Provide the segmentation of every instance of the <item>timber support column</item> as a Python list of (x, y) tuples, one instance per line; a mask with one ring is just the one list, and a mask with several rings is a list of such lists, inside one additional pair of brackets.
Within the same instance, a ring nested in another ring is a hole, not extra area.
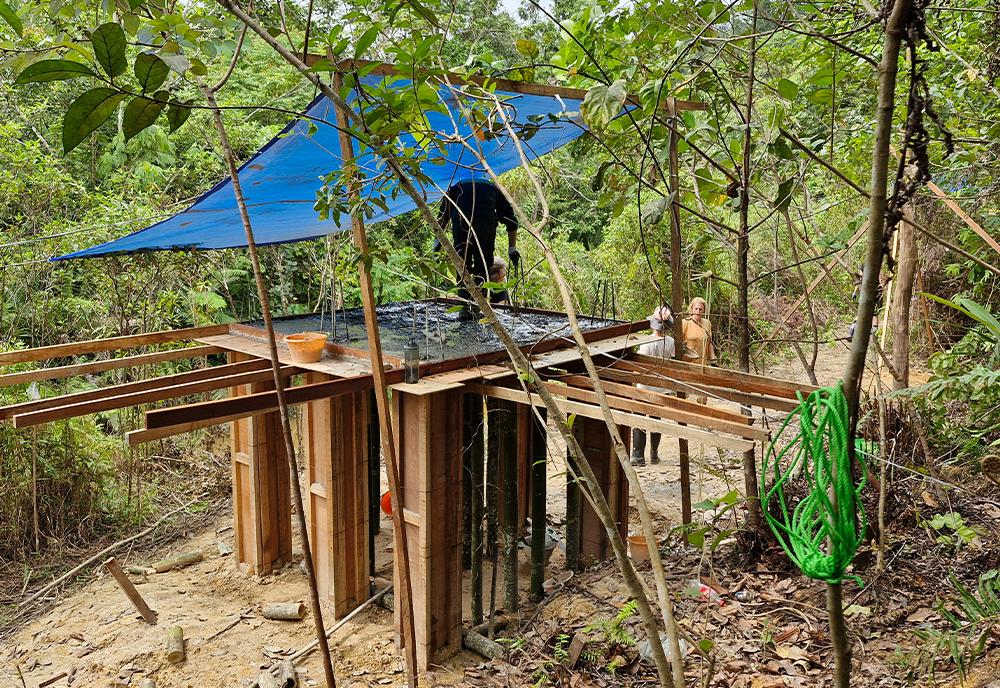
[[(623, 538), (627, 535), (629, 494), (627, 479), (617, 457), (605, 423), (599, 420), (577, 416), (573, 425), (573, 432), (596, 476)], [(574, 523), (578, 536), (567, 539), (567, 562), (583, 567), (608, 559), (613, 556), (606, 530), (597, 514), (582, 495), (572, 493), (582, 488), (570, 481), (567, 499), (567, 523)], [(619, 425), (618, 429), (628, 449), (630, 437), (629, 429)], [(576, 550), (570, 551), (571, 544)], [(576, 513), (569, 513), (572, 508)]]
[[(362, 391), (306, 403), (303, 436), (306, 459), (305, 470), (307, 523), (319, 593), (333, 603), (335, 618), (342, 618), (369, 597), (369, 391)], [(307, 375), (308, 384), (334, 379), (320, 372)]]
[[(234, 548), (238, 561), (247, 564), (251, 573), (258, 575), (266, 574), (292, 560), (290, 482), (279, 414), (272, 412), (235, 421), (231, 425), (234, 523)], [(231, 388), (231, 395), (236, 396), (273, 390), (273, 383), (256, 383)], [(234, 363), (253, 358), (242, 354), (229, 354), (229, 362)]]
[[(393, 432), (400, 459), (401, 505), (393, 504), (393, 509), (401, 508), (409, 549), (408, 567), (411, 582), (417, 666), (419, 670), (427, 670), (431, 664), (456, 653), (462, 648), (462, 548), (463, 388), (424, 393), (420, 386), (393, 385)], [(402, 642), (400, 610), (397, 604), (394, 614), (398, 642)], [(401, 563), (397, 558), (393, 585), (398, 583)]]

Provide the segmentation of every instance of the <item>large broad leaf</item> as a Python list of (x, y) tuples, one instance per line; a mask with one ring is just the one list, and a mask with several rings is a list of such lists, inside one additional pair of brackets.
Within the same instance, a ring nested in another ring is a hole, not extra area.
[(171, 102), (166, 114), (171, 133), (180, 128), (187, 120), (191, 113), (191, 109), (187, 103)]
[(0, 16), (15, 32), (18, 36), (22, 35), (23, 29), (23, 25), (15, 10), (4, 0), (0, 0)]
[(152, 92), (159, 88), (164, 82), (170, 70), (166, 63), (156, 55), (148, 53), (142, 53), (136, 57), (134, 65), (134, 72), (138, 82), (144, 93)]
[(620, 113), (626, 97), (624, 80), (619, 79), (609, 86), (601, 84), (589, 89), (580, 107), (581, 113), (588, 125), (594, 128), (601, 128), (609, 122)]
[(88, 66), (81, 63), (63, 59), (51, 59), (37, 62), (29, 66), (16, 77), (15, 84), (21, 84), (64, 80), (83, 76), (94, 76), (94, 72)]
[(114, 22), (110, 22), (97, 27), (90, 36), (96, 59), (108, 75), (113, 78), (125, 72), (127, 68), (126, 51), (126, 34), (120, 25)]
[(166, 106), (166, 102), (160, 102), (144, 97), (135, 97), (126, 107), (122, 121), (122, 129), (125, 140), (128, 141), (154, 122)]
[(112, 115), (117, 107), (127, 96), (114, 89), (105, 87), (99, 87), (81, 94), (68, 108), (63, 119), (63, 143), (64, 151), (68, 153), (100, 126)]
[(375, 41), (379, 34), (379, 25), (376, 24), (372, 26), (362, 34), (355, 46), (355, 55), (360, 58), (365, 52)]

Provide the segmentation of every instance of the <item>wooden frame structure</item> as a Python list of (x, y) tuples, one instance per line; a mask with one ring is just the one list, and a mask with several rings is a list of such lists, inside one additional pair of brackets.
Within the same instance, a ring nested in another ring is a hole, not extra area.
[[(275, 395), (265, 345), (242, 325), (224, 325), (131, 336), (0, 353), (0, 366), (50, 360), (67, 364), (0, 374), (0, 384), (7, 386), (186, 359), (205, 359), (206, 365), (184, 373), (147, 378), (78, 393), (33, 400), (0, 408), (0, 420), (9, 420), (18, 428), (129, 406), (145, 407), (146, 427), (126, 434), (132, 445), (218, 424), (232, 425), (235, 556), (253, 573), (262, 574), (292, 559), (289, 477), (285, 469)], [(518, 405), (517, 438), (518, 520), (528, 514), (526, 483), (539, 448), (530, 448), (536, 423), (528, 408), (542, 406), (538, 397), (523, 388), (502, 355), (425, 364), (426, 377), (416, 384), (403, 384), (401, 368), (386, 368), (384, 375), (392, 393), (392, 440), (400, 458), (400, 506), (411, 547), (406, 563), (413, 594), (417, 665), (422, 668), (461, 648), (463, 617), (462, 524), (463, 406), (482, 395)], [(305, 408), (302, 423), (309, 532), (320, 585), (337, 618), (347, 614), (369, 596), (370, 460), (370, 395), (375, 383), (368, 361), (334, 346), (318, 364), (294, 364), (283, 344), (278, 350), (288, 382), (288, 402)], [(627, 323), (587, 334), (612, 413), (626, 442), (632, 426), (741, 453), (770, 438), (768, 432), (739, 410), (740, 404), (783, 413), (797, 405), (796, 393), (808, 394), (814, 388), (767, 377), (632, 354), (632, 348), (657, 336), (636, 333), (639, 323)], [(578, 417), (573, 427), (624, 534), (628, 527), (628, 489), (623, 469), (618, 465), (590, 378), (583, 374), (578, 351), (559, 339), (528, 347), (534, 367), (563, 410)], [(569, 508), (568, 561), (576, 567), (611, 557), (606, 531), (570, 482), (566, 497)], [(74, 357), (151, 346), (172, 348), (81, 362)], [(636, 384), (713, 397), (721, 402), (708, 405), (640, 387)], [(229, 396), (151, 409), (152, 403), (227, 391)]]

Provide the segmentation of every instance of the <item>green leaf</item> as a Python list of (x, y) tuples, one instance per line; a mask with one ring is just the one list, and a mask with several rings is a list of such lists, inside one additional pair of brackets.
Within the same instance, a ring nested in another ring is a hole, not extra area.
[(0, 0), (0, 15), (5, 21), (14, 31), (19, 36), (21, 36), (23, 32), (23, 24), (16, 12), (5, 0)]
[(355, 47), (355, 56), (359, 57), (364, 54), (367, 49), (370, 48), (379, 35), (379, 25), (373, 25), (363, 33), (361, 37), (358, 40)]
[(127, 68), (126, 53), (126, 34), (120, 25), (114, 22), (110, 22), (100, 26), (92, 32), (91, 39), (96, 59), (108, 75), (113, 78), (125, 72)]
[(128, 4), (130, 9), (134, 11), (140, 7), (145, 3), (145, 0), (128, 0)]
[(710, 652), (715, 646), (715, 642), (708, 638), (704, 638), (698, 642), (698, 647), (706, 654)]
[(776, 197), (773, 204), (779, 210), (786, 210), (791, 201), (796, 179), (793, 177), (785, 180), (780, 183), (778, 188)]
[(63, 142), (64, 152), (69, 152), (106, 121), (114, 112), (118, 106), (127, 96), (114, 88), (100, 87), (81, 94), (68, 108), (63, 119)]
[(181, 127), (187, 120), (191, 113), (191, 108), (189, 103), (171, 102), (167, 111), (166, 115), (169, 125), (169, 131), (172, 133)]
[(581, 113), (588, 125), (594, 128), (601, 128), (617, 116), (621, 111), (626, 96), (624, 80), (619, 79), (610, 86), (600, 84), (589, 89), (580, 107)]
[(167, 104), (144, 97), (135, 97), (126, 107), (122, 121), (122, 129), (126, 142), (154, 123)]
[(793, 100), (797, 97), (799, 89), (798, 85), (794, 82), (788, 79), (782, 78), (777, 84), (777, 89), (780, 95), (787, 100)]
[(134, 65), (134, 73), (143, 93), (155, 91), (163, 84), (170, 71), (166, 63), (159, 56), (149, 53), (141, 53), (136, 58)]
[(191, 58), (190, 61), (191, 65), (190, 70), (194, 75), (199, 76), (206, 76), (208, 72), (207, 66), (200, 60), (197, 58)]
[(517, 52), (530, 59), (534, 59), (539, 53), (539, 47), (536, 41), (524, 38), (516, 40), (515, 47)]
[(62, 59), (51, 59), (37, 62), (29, 66), (18, 75), (15, 81), (16, 84), (36, 83), (70, 79), (82, 76), (94, 76), (94, 72), (86, 65), (73, 61)]

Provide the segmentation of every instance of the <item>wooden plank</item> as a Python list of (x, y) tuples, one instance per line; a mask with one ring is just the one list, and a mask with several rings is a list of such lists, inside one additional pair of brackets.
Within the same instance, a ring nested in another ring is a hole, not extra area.
[(978, 235), (990, 246), (1000, 254), (1000, 243), (984, 230), (981, 225), (974, 220), (953, 200), (946, 195), (937, 185), (929, 181), (925, 184), (935, 195), (961, 219)]
[[(762, 429), (750, 426), (745, 423), (735, 423), (701, 415), (697, 413), (661, 406), (651, 403), (607, 394), (608, 404), (610, 408), (681, 423), (687, 423), (701, 427), (731, 434), (740, 437), (762, 442), (769, 440), (770, 434)], [(544, 384), (552, 394), (598, 405), (598, 395), (594, 391), (572, 386), (550, 382)], [(693, 406), (706, 407), (693, 401)]]
[[(295, 364), (304, 369), (338, 377), (349, 377), (372, 372), (369, 363), (358, 359), (325, 357), (318, 362), (305, 364), (300, 364), (293, 361), (285, 343), (279, 340), (277, 343), (279, 362), (287, 364)], [(214, 345), (229, 351), (237, 352), (270, 361), (270, 355), (268, 344), (255, 338), (234, 334), (225, 334), (198, 338), (199, 343)]]
[(792, 411), (798, 406), (798, 402), (782, 397), (773, 397), (759, 394), (747, 393), (729, 388), (702, 384), (692, 384), (654, 374), (648, 374), (620, 368), (606, 368), (601, 370), (601, 377), (615, 381), (630, 384), (642, 384), (664, 388), (683, 393), (695, 394), (702, 393), (728, 400), (747, 406), (754, 406), (781, 411)]
[[(27, 427), (63, 419), (87, 415), (100, 411), (118, 409), (221, 389), (235, 385), (267, 381), (269, 374), (273, 379), (273, 372), (269, 370), (261, 370), (158, 388), (106, 398), (97, 399), (14, 415), (14, 424), (16, 428)], [(302, 372), (293, 367), (282, 367), (282, 374), (287, 377)]]
[(232, 364), (208, 367), (192, 371), (110, 386), (1, 407), (0, 408), (0, 421), (19, 415), (38, 410), (76, 404), (82, 402), (119, 396), (127, 394), (220, 377), (237, 373), (263, 370), (268, 364), (264, 361), (253, 360)]
[[(642, 389), (635, 386), (601, 379), (601, 382), (607, 393), (621, 397), (632, 398), (691, 413), (696, 413), (700, 415), (746, 425), (752, 424), (753, 419), (740, 413), (708, 405), (647, 389)], [(567, 375), (553, 379), (584, 389), (593, 389), (592, 382), (588, 376), (582, 375)]]
[(803, 397), (817, 390), (816, 386), (804, 384), (737, 371), (641, 355), (636, 355), (620, 364), (627, 369), (652, 368), (672, 375), (683, 381), (695, 381), (717, 386), (725, 386), (741, 391), (794, 399), (801, 393)]
[[(753, 441), (719, 435), (658, 419), (612, 409), (612, 419), (620, 425), (647, 430), (674, 437), (686, 438), (712, 446), (744, 451), (754, 446)], [(495, 385), (471, 384), (470, 391), (497, 398), (543, 407), (544, 403), (536, 393), (528, 394), (523, 391)], [(600, 420), (604, 419), (602, 410), (594, 405), (565, 399), (555, 399), (557, 405), (566, 413), (573, 413), (579, 416)]]
[[(587, 90), (583, 89), (526, 82), (474, 75), (462, 75), (452, 72), (438, 72), (434, 75), (444, 82), (456, 85), (474, 84), (484, 87), (494, 87), (499, 90), (529, 95), (552, 96), (580, 100), (586, 98)], [(375, 64), (368, 74), (383, 76), (395, 75), (408, 76), (408, 71), (392, 64), (365, 60), (355, 60), (347, 59), (336, 63), (341, 72), (350, 72)], [(680, 111), (707, 110), (707, 103), (670, 98), (673, 102), (674, 109)], [(306, 63), (310, 65), (325, 57), (309, 53), (306, 57)], [(639, 104), (638, 96), (630, 94), (625, 97), (631, 104)], [(661, 107), (667, 107), (666, 101)]]
[(104, 565), (114, 578), (129, 599), (146, 622), (151, 625), (155, 625), (157, 621), (157, 613), (150, 608), (136, 588), (122, 570), (116, 558), (112, 556), (104, 562)]
[(77, 376), (88, 375), (111, 370), (206, 356), (224, 351), (219, 347), (205, 345), (126, 357), (114, 358), (71, 365), (46, 368), (30, 371), (0, 375), (0, 387)]
[(248, 413), (237, 413), (229, 416), (215, 417), (209, 419), (149, 429), (140, 429), (127, 432), (125, 438), (129, 445), (134, 447), (145, 443), (195, 431), (201, 429), (262, 415), (272, 409), (267, 409)]
[(129, 335), (104, 339), (48, 346), (0, 353), (0, 365), (4, 365), (108, 351), (132, 348), (146, 345), (186, 340), (226, 333), (229, 329), (229, 325), (213, 325), (209, 326), (185, 328), (176, 330), (169, 330), (137, 335)]
[[(160, 428), (177, 427), (191, 424), (193, 429), (252, 416), (278, 409), (277, 396), (274, 391), (269, 391), (166, 408), (146, 411), (146, 426), (148, 430)], [(374, 382), (369, 374), (354, 377), (337, 379), (287, 388), (285, 396), (289, 406), (370, 389)], [(402, 378), (402, 371), (387, 376)]]

